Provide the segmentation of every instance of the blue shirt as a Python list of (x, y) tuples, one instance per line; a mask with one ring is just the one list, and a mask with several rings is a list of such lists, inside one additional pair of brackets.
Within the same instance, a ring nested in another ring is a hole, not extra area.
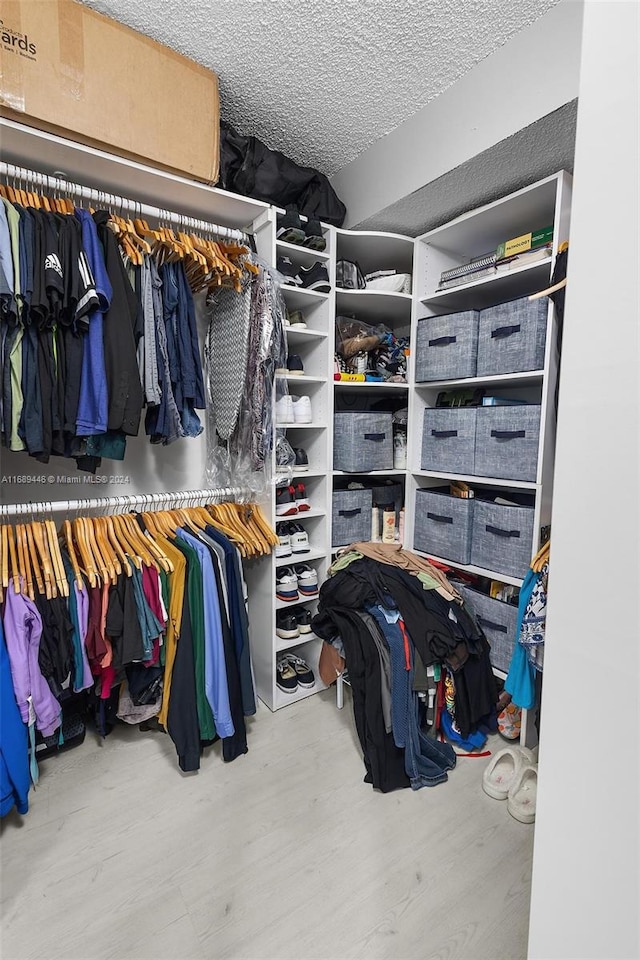
[(213, 714), (217, 733), (222, 738), (233, 736), (235, 729), (231, 715), (219, 601), (212, 559), (208, 549), (200, 540), (180, 528), (175, 533), (196, 551), (201, 566), (203, 583), (203, 601), (205, 632), (205, 692)]
[(106, 433), (108, 420), (108, 388), (105, 368), (103, 334), (103, 314), (109, 310), (112, 297), (112, 288), (106, 269), (103, 250), (97, 232), (95, 223), (90, 213), (82, 209), (76, 209), (76, 216), (82, 227), (82, 246), (88, 260), (95, 283), (95, 287), (100, 306), (89, 313), (88, 320), (89, 327), (85, 342), (82, 364), (79, 401), (76, 422), (76, 430), (78, 437)]

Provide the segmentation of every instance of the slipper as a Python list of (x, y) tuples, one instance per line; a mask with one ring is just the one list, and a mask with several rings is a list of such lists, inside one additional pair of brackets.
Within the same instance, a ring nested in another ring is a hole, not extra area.
[(524, 766), (532, 764), (534, 760), (533, 754), (526, 748), (515, 746), (505, 748), (497, 752), (484, 770), (482, 784), (484, 792), (494, 799), (503, 800), (508, 798), (510, 789), (519, 777)]
[(525, 764), (509, 790), (507, 802), (507, 808), (512, 817), (523, 823), (534, 823), (536, 814), (537, 780), (538, 767), (536, 763)]

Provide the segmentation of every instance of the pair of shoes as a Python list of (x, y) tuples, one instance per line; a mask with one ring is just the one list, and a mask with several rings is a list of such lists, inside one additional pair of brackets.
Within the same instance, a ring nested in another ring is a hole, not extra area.
[(302, 360), (299, 355), (293, 354), (289, 354), (287, 357), (287, 363), (286, 367), (277, 367), (275, 371), (276, 375), (281, 376), (291, 375), (302, 376), (304, 373), (304, 366)]
[(296, 564), (295, 566), (278, 568), (276, 576), (276, 599), (288, 602), (297, 602), (301, 597), (315, 597), (318, 593), (318, 578), (316, 570), (306, 564)]
[(538, 769), (535, 752), (519, 746), (502, 748), (490, 761), (483, 774), (483, 790), (490, 796), (499, 800), (507, 799), (507, 808), (512, 817), (524, 823), (533, 823), (535, 819)]
[(284, 325), (293, 328), (308, 328), (303, 313), (299, 310), (294, 310), (292, 311), (286, 310)]
[(277, 260), (276, 269), (283, 276), (285, 285), (291, 285), (320, 292), (330, 292), (329, 274), (325, 265), (317, 261), (308, 268), (295, 266), (289, 257), (279, 257)]
[(312, 423), (312, 413), (310, 397), (305, 395), (299, 396), (288, 394), (283, 395), (280, 399), (276, 401), (276, 425), (299, 423)]
[(306, 489), (304, 483), (301, 482), (276, 488), (276, 516), (282, 517), (295, 515), (300, 512), (305, 512), (310, 510), (310, 504), (306, 494)]
[(311, 621), (313, 616), (310, 610), (304, 607), (277, 611), (276, 618), (276, 632), (277, 636), (283, 639), (294, 639), (302, 635), (312, 633)]
[(276, 666), (276, 683), (278, 688), (285, 693), (295, 693), (298, 686), (310, 689), (315, 685), (315, 677), (313, 672), (306, 662), (293, 654), (287, 654), (278, 659)]
[(282, 558), (291, 556), (293, 554), (304, 554), (310, 552), (310, 545), (307, 531), (300, 524), (293, 522), (278, 523), (276, 530), (279, 541), (275, 549), (275, 554), (276, 558)]
[(282, 241), (299, 245), (318, 251), (324, 251), (326, 247), (326, 241), (323, 234), (321, 225), (318, 220), (308, 219), (304, 225), (297, 211), (292, 208), (287, 210), (285, 214), (277, 216), (277, 224), (276, 239)]

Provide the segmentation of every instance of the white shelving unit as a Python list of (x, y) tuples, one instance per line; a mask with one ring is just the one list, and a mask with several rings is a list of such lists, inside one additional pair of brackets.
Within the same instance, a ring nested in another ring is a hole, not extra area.
[[(414, 275), (414, 239), (401, 235), (370, 231), (351, 231), (335, 229), (335, 260), (346, 260), (357, 263), (364, 274), (385, 269), (394, 269), (399, 273)], [(346, 290), (337, 288), (335, 292), (335, 316), (352, 315), (364, 322), (374, 325), (382, 323), (400, 337), (410, 336), (413, 301), (413, 294), (371, 290)], [(381, 400), (389, 400), (388, 409), (394, 410), (408, 405), (409, 384), (333, 380), (333, 411), (341, 409), (362, 409)], [(405, 484), (406, 470), (390, 468), (385, 470), (374, 470), (358, 474), (333, 469), (334, 488), (347, 486), (347, 478), (364, 483), (374, 478), (380, 483), (385, 477)], [(335, 329), (332, 346), (335, 351)], [(330, 464), (334, 464), (332, 452)]]
[[(449, 480), (461, 480), (479, 488), (495, 488), (505, 496), (509, 490), (531, 493), (535, 497), (533, 556), (539, 548), (541, 528), (550, 524), (555, 440), (555, 395), (558, 369), (556, 312), (549, 300), (544, 366), (541, 370), (423, 383), (415, 382), (415, 352), (411, 356), (410, 370), (409, 447), (411, 452), (408, 467), (406, 524), (408, 547), (413, 548), (416, 489), (435, 487)], [(415, 343), (418, 320), (469, 309), (479, 309), (533, 293), (548, 286), (560, 243), (569, 239), (571, 176), (563, 171), (506, 197), (464, 215), (417, 238), (412, 339)], [(434, 407), (439, 391), (478, 387), (499, 389), (501, 396), (541, 404), (541, 418), (536, 480), (531, 482), (422, 470), (420, 466), (423, 414), (426, 407)], [(554, 226), (552, 258), (507, 273), (479, 279), (444, 291), (436, 290), (442, 271), (459, 265), (496, 248), (499, 242), (549, 224)], [(518, 577), (434, 557), (453, 568), (520, 587), (522, 580)], [(523, 723), (523, 740), (528, 736)]]

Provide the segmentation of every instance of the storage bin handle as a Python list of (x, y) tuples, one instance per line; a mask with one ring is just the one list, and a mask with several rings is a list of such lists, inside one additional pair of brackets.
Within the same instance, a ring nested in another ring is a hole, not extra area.
[(444, 336), (427, 341), (430, 347), (431, 346), (449, 345), (457, 342), (457, 336)]
[(362, 512), (362, 508), (355, 508), (351, 509), (343, 509), (338, 511), (339, 516), (348, 518), (356, 516)]
[(521, 324), (516, 324), (518, 325), (505, 326), (494, 329), (491, 333), (491, 338), (505, 338), (521, 331)]
[(376, 442), (380, 442), (384, 440), (386, 436), (386, 433), (364, 433), (364, 439), (369, 440)]
[(520, 538), (521, 535), (519, 530), (505, 530), (489, 525), (485, 525), (486, 532), (499, 536), (507, 538)]
[(475, 617), (479, 625), (486, 627), (486, 628), (506, 634), (508, 631), (505, 625), (495, 623), (478, 616)]
[(440, 439), (447, 438), (458, 437), (458, 430), (432, 430), (431, 432), (432, 436)]
[(527, 435), (525, 430), (504, 431), (496, 430), (491, 430), (490, 437), (502, 440), (506, 440), (518, 438), (523, 438)]
[(438, 522), (452, 524), (454, 519), (450, 516), (438, 515), (431, 512), (427, 512), (427, 517), (432, 520)]

